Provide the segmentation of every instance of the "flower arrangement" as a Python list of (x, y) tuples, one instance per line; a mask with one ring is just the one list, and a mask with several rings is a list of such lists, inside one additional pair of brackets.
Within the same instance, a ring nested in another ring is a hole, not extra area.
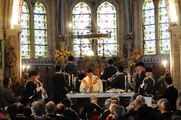
[(128, 67), (130, 67), (134, 66), (136, 62), (138, 62), (141, 58), (141, 48), (135, 48), (132, 53), (131, 53), (129, 58), (128, 59)]
[(74, 53), (70, 51), (67, 49), (67, 46), (61, 46), (59, 50), (57, 49), (54, 50), (54, 60), (56, 64), (64, 64), (65, 62), (68, 58), (68, 56), (72, 55)]

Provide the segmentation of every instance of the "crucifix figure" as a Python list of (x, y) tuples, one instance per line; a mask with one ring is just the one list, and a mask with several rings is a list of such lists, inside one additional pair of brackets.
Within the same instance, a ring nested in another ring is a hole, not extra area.
[(96, 41), (101, 40), (106, 38), (110, 38), (111, 37), (111, 33), (110, 32), (106, 33), (99, 33), (99, 31), (98, 31), (96, 26), (95, 25), (93, 21), (91, 21), (91, 27), (88, 29), (90, 29), (90, 33), (89, 33), (86, 35), (72, 35), (72, 38), (75, 38), (73, 39), (77, 38), (81, 40), (81, 39), (86, 38), (90, 40), (92, 44), (92, 50), (94, 53), (94, 55), (98, 55), (97, 48), (98, 42)]

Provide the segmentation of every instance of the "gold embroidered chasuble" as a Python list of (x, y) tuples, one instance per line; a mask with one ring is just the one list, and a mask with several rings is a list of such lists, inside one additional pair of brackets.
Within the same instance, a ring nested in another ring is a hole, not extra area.
[(100, 78), (94, 75), (93, 74), (91, 78), (87, 76), (81, 81), (80, 90), (80, 92), (86, 92), (90, 93), (99, 92), (103, 92), (103, 86), (102, 81), (99, 79)]

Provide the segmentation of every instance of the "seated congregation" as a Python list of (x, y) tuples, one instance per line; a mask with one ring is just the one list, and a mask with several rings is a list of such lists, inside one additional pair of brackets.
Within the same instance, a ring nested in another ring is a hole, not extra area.
[[(80, 86), (78, 86), (77, 78), (80, 74), (74, 61), (74, 57), (70, 56), (67, 64), (64, 65), (64, 71), (60, 65), (55, 66), (55, 72), (52, 76), (51, 79), (53, 86), (53, 93), (52, 97), (47, 94), (43, 84), (40, 80), (40, 74), (36, 71), (29, 71), (29, 78), (24, 85), (22, 93), (18, 95), (11, 89), (13, 85), (11, 79), (7, 77), (3, 81), (3, 85), (0, 89), (0, 119), (7, 120), (176, 120), (181, 119), (181, 95), (180, 97), (178, 91), (172, 84), (173, 80), (167, 73), (163, 79), (166, 87), (164, 91), (160, 94), (156, 93), (157, 87), (157, 82), (153, 74), (152, 68), (148, 67), (144, 68), (144, 64), (141, 62), (135, 63), (135, 73), (132, 80), (134, 84), (132, 87), (128, 81), (128, 77), (122, 65), (115, 67), (112, 59), (108, 60), (108, 66), (104, 70), (100, 77), (96, 76), (92, 68), (88, 68), (85, 75), (81, 75), (81, 80), (79, 77)], [(129, 92), (134, 93), (133, 96), (129, 96), (130, 98), (129, 103), (123, 103), (122, 98), (118, 95), (122, 92), (116, 92), (117, 96), (112, 96), (105, 99), (104, 104), (100, 103), (101, 99), (96, 93), (102, 94), (107, 92), (104, 90), (103, 81), (107, 81), (107, 88), (117, 90), (122, 90), (123, 93), (127, 93)], [(89, 102), (82, 105), (82, 107), (75, 108), (76, 101), (72, 103), (73, 99), (67, 97), (68, 95), (67, 93), (74, 95), (75, 90), (79, 92), (78, 94), (90, 94)], [(147, 105), (147, 101), (146, 97), (151, 99), (151, 103)]]
[[(153, 102), (155, 105), (150, 106), (146, 104), (146, 100), (145, 100), (144, 96), (135, 93), (135, 95), (131, 97), (129, 105), (122, 105), (120, 98), (115, 96), (116, 97), (107, 98), (104, 103), (104, 107), (99, 104), (99, 98), (93, 94), (90, 97), (90, 102), (86, 104), (81, 109), (80, 107), (78, 112), (73, 109), (73, 104), (70, 99), (65, 97), (57, 103), (55, 103), (54, 99), (44, 99), (33, 96), (27, 103), (23, 103), (20, 96), (16, 97), (14, 96), (13, 92), (9, 89), (12, 84), (11, 79), (5, 78), (3, 82), (4, 86), (1, 90), (0, 100), (7, 100), (6, 101), (6, 106), (3, 108), (1, 108), (0, 115), (1, 119), (6, 120), (177, 120), (181, 119), (181, 96), (175, 95), (175, 89), (172, 84), (172, 80), (170, 76), (166, 76), (164, 80), (167, 86), (167, 88), (162, 95), (158, 100)], [(7, 101), (11, 99), (13, 101)], [(30, 84), (29, 82), (25, 85)], [(6, 97), (4, 98), (2, 99), (2, 97)]]

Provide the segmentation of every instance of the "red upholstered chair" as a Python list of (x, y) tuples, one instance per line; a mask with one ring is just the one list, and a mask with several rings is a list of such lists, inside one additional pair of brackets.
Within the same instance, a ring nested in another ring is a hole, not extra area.
[(87, 119), (90, 120), (99, 120), (100, 115), (101, 113), (97, 111), (94, 111), (92, 112), (87, 115)]

